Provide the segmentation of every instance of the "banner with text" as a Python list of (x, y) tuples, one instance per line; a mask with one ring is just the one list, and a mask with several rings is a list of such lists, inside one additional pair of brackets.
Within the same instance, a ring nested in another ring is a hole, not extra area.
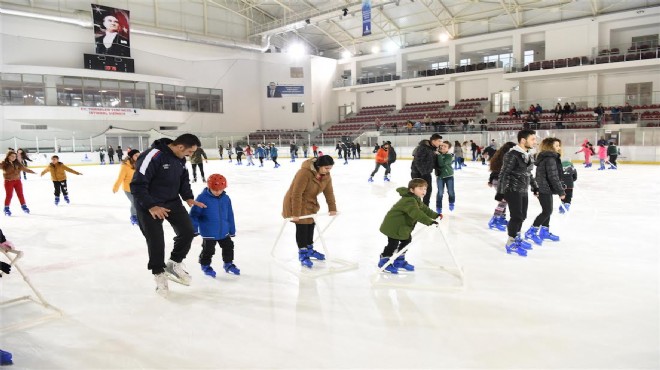
[(363, 30), (362, 35), (365, 36), (371, 35), (371, 0), (362, 0), (362, 12), (363, 26)]

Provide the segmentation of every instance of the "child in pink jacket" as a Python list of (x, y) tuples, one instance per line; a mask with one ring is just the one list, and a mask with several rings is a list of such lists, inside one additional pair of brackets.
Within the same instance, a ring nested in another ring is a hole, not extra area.
[(584, 163), (584, 167), (587, 168), (592, 166), (591, 159), (591, 155), (593, 155), (594, 154), (591, 149), (589, 145), (588, 139), (585, 139), (581, 147), (581, 150), (577, 151), (576, 154), (582, 152), (584, 153), (584, 159), (585, 157)]
[(605, 170), (605, 163), (607, 155), (607, 148), (606, 148), (604, 143), (601, 143), (598, 147), (598, 154), (600, 165), (599, 169), (597, 170)]

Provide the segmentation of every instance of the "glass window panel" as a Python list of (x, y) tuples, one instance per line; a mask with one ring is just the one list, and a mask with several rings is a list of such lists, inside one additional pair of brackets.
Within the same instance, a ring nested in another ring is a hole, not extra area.
[(43, 75), (24, 74), (23, 77), (23, 82), (25, 82), (43, 84)]
[(101, 80), (101, 88), (103, 89), (107, 89), (118, 90), (119, 88), (119, 81), (113, 80)]
[(147, 103), (147, 99), (148, 93), (147, 95), (148, 84), (145, 82), (135, 82), (135, 93), (134, 108), (139, 108), (144, 109), (148, 108)]
[(2, 81), (11, 81), (20, 82), (22, 81), (22, 77), (21, 74), (13, 74), (3, 73), (2, 76)]

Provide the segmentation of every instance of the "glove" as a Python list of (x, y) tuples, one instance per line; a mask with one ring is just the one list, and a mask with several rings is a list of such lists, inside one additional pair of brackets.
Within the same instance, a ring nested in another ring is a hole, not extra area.
[(13, 243), (10, 242), (10, 241), (6, 241), (2, 243), (0, 243), (0, 247), (1, 247), (5, 250), (10, 250), (14, 248)]
[(438, 222), (436, 221), (434, 221), (430, 224), (433, 225), (438, 225)]
[(441, 214), (437, 214), (439, 215), (435, 218), (441, 220), (442, 220), (444, 216)]
[(503, 200), (504, 198), (504, 194), (498, 193), (495, 196), (495, 200), (498, 201), (498, 202)]
[(0, 269), (3, 273), (8, 274), (9, 274), (11, 269), (11, 265), (8, 264), (4, 262), (0, 262)]

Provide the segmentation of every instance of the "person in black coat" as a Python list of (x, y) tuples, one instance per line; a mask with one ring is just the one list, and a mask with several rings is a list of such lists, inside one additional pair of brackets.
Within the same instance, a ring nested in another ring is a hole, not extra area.
[(108, 145), (107, 154), (108, 154), (109, 164), (114, 164), (114, 158), (115, 152), (114, 148), (110, 145)]
[(549, 228), (549, 223), (553, 208), (553, 195), (558, 194), (561, 200), (565, 199), (565, 192), (564, 185), (561, 180), (563, 173), (563, 169), (560, 158), (561, 145), (561, 141), (556, 138), (549, 137), (544, 139), (541, 144), (540, 152), (537, 156), (536, 163), (536, 174), (535, 179), (538, 185), (538, 198), (542, 208), (542, 212), (537, 216), (529, 230), (525, 233), (525, 237), (533, 240), (536, 244), (541, 245), (544, 239), (548, 239), (554, 241), (559, 241), (559, 237), (550, 233)]
[[(206, 208), (204, 204), (195, 200), (190, 185), (188, 172), (186, 166), (186, 156), (190, 156), (201, 144), (197, 136), (190, 134), (184, 134), (173, 140), (166, 138), (156, 140), (151, 147), (140, 155), (135, 166), (136, 170), (130, 185), (131, 193), (134, 197), (139, 225), (147, 244), (149, 257), (148, 268), (153, 274), (157, 284), (156, 292), (165, 297), (168, 293), (167, 278), (185, 285), (190, 285), (191, 277), (183, 268), (181, 263), (188, 253), (195, 234), (191, 220), (181, 201), (185, 201), (189, 207), (196, 206)], [(165, 246), (163, 226), (164, 219), (170, 223), (175, 233), (173, 249), (169, 261), (165, 263)]]
[(411, 166), (411, 179), (419, 178), (424, 179), (428, 185), (426, 194), (423, 198), (423, 202), (427, 207), (429, 204), (432, 191), (432, 174), (435, 167), (438, 148), (442, 141), (442, 136), (436, 133), (434, 133), (429, 140), (424, 140), (420, 141), (417, 147), (413, 151), (413, 160)]
[(507, 228), (509, 237), (505, 247), (508, 254), (513, 252), (523, 256), (527, 255), (526, 250), (531, 249), (531, 245), (520, 237), (520, 231), (527, 215), (528, 203), (528, 193), (530, 185), (534, 194), (538, 195), (538, 187), (532, 175), (533, 161), (529, 152), (536, 143), (536, 131), (524, 129), (517, 133), (518, 144), (505, 154), (499, 176), (496, 198), (497, 202), (505, 199), (509, 207), (510, 219)]
[(123, 158), (123, 150), (121, 146), (118, 146), (116, 150), (117, 158), (118, 158), (118, 162), (121, 162)]

